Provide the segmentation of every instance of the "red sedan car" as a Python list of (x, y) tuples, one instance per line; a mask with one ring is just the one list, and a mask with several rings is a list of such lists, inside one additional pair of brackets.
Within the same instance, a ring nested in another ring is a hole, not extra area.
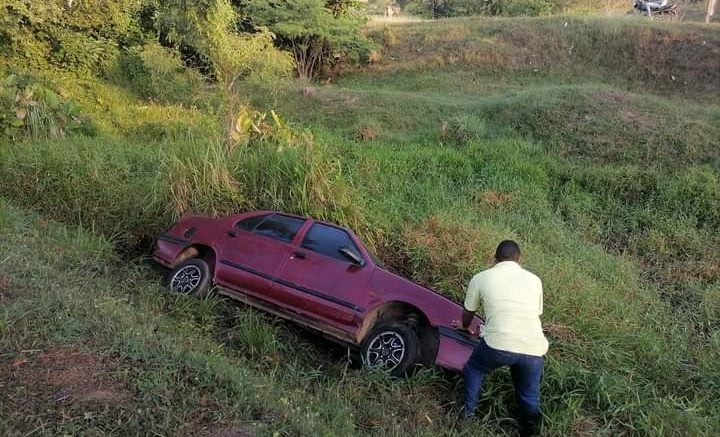
[[(156, 261), (172, 270), (168, 277), (168, 285), (172, 291), (186, 294), (203, 295), (214, 285), (222, 294), (315, 329), (343, 342), (360, 348), (364, 364), (370, 368), (381, 368), (395, 375), (401, 375), (419, 365), (429, 366), (435, 364), (454, 371), (461, 370), (477, 342), (476, 338), (456, 329), (463, 308), (444, 296), (384, 269), (350, 230), (332, 224), (280, 212), (257, 211), (216, 219), (195, 216), (183, 219), (159, 237), (154, 254)], [(483, 322), (476, 317), (470, 331), (477, 332)]]

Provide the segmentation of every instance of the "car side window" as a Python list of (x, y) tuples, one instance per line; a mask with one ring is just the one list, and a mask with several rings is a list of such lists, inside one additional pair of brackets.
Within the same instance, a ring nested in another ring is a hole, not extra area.
[(302, 242), (301, 246), (309, 250), (346, 262), (349, 260), (338, 251), (342, 248), (347, 248), (353, 250), (359, 255), (361, 253), (347, 232), (341, 229), (319, 223), (315, 223), (307, 232)]
[(305, 220), (294, 217), (285, 216), (283, 215), (275, 214), (268, 217), (256, 226), (253, 232), (254, 234), (261, 235), (276, 239), (288, 243), (289, 244), (302, 226)]
[(263, 214), (244, 219), (237, 222), (234, 227), (240, 229), (250, 232), (252, 232), (258, 224), (262, 222), (264, 219), (268, 217), (268, 214)]

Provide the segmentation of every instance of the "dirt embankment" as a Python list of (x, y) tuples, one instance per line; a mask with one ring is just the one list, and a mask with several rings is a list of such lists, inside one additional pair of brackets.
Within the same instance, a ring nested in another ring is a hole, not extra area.
[(492, 74), (510, 72), (537, 74), (556, 73), (592, 75), (608, 81), (619, 80), (628, 81), (654, 90), (678, 92), (695, 95), (720, 96), (720, 33), (715, 28), (681, 23), (654, 23), (631, 20), (556, 17), (537, 19), (463, 19), (399, 25), (373, 29), (370, 33), (375, 40), (382, 45), (382, 58), (371, 68), (382, 69), (400, 69), (426, 67), (449, 67), (470, 69), (480, 74)]

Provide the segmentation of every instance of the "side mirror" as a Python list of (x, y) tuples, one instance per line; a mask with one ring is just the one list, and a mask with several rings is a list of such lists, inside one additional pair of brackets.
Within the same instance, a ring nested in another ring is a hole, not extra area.
[(361, 256), (351, 249), (347, 247), (342, 247), (338, 250), (344, 257), (354, 264), (361, 267), (365, 265), (365, 263)]

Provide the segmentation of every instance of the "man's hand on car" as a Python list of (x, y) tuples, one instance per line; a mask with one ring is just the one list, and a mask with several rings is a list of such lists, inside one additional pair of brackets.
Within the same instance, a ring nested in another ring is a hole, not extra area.
[(464, 326), (462, 322), (463, 321), (453, 320), (452, 322), (452, 326), (458, 331), (472, 336), (476, 336), (477, 332), (473, 330), (470, 326)]

